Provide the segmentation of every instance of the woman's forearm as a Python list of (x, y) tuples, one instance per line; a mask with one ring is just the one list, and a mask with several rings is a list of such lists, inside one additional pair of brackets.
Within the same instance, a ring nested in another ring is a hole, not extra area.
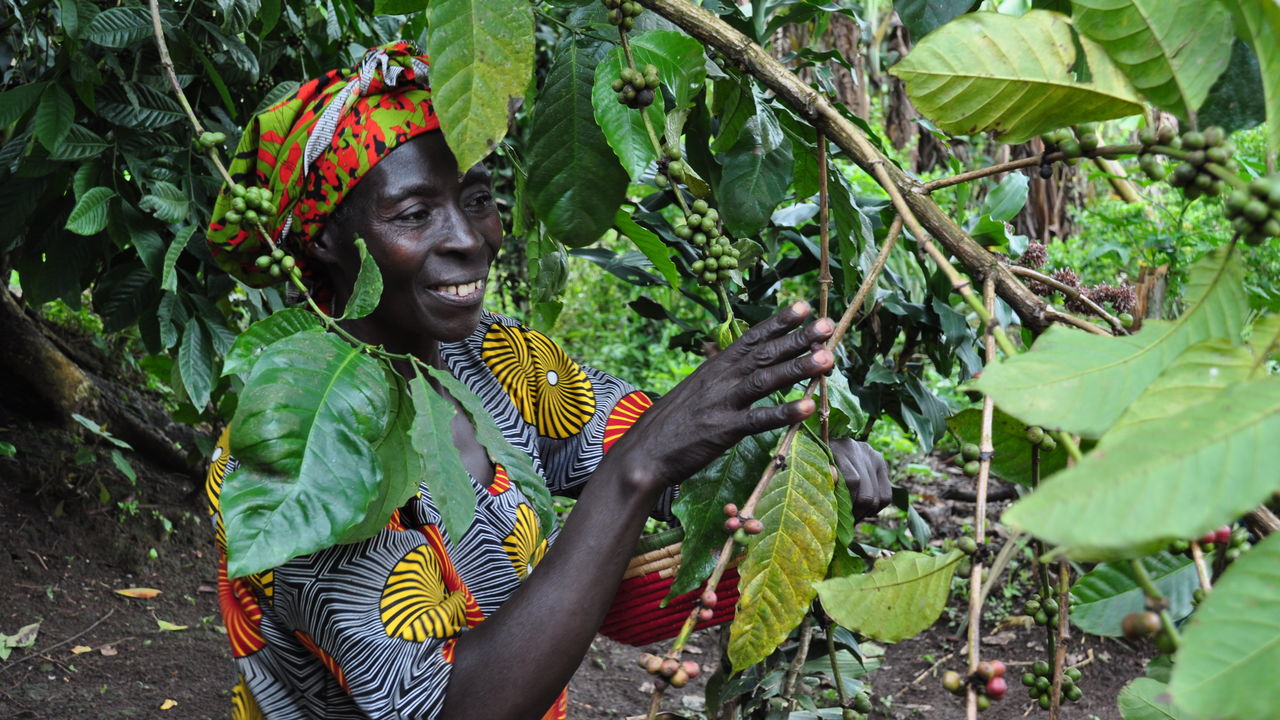
[(662, 488), (612, 467), (606, 458), (586, 486), (553, 547), (517, 591), (495, 614), (459, 638), (442, 716), (448, 720), (483, 718), (495, 720), (525, 720), (539, 717), (551, 706), (579, 665), (609, 607), (645, 520)]

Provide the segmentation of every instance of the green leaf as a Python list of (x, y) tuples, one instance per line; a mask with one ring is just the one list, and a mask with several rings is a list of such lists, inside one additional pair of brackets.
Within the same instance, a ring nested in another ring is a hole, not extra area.
[(1109, 449), (1122, 449), (1130, 435), (1141, 430), (1146, 424), (1175, 414), (1195, 405), (1214, 399), (1227, 387), (1248, 378), (1254, 364), (1254, 357), (1246, 348), (1222, 339), (1212, 339), (1199, 342), (1181, 353), (1165, 371), (1149, 385), (1100, 440), (1100, 446)]
[(608, 47), (600, 42), (577, 39), (563, 43), (555, 56), (534, 110), (529, 133), (528, 172), (529, 201), (551, 236), (572, 247), (581, 247), (596, 242), (613, 222), (615, 212), (624, 198), (628, 179), (595, 120), (591, 94), (595, 68)]
[(1253, 127), (1266, 121), (1266, 103), (1257, 58), (1250, 47), (1238, 38), (1232, 45), (1231, 57), (1227, 69), (1219, 77), (1199, 110), (1198, 123), (1204, 127), (1219, 125), (1228, 133)]
[(106, 226), (108, 215), (108, 203), (117, 195), (110, 188), (99, 186), (89, 190), (80, 197), (68, 218), (65, 227), (72, 232), (84, 236), (92, 236), (102, 231)]
[(153, 36), (152, 18), (147, 8), (135, 6), (110, 7), (97, 15), (85, 30), (84, 37), (88, 40), (104, 47), (122, 49)]
[(444, 370), (427, 366), (428, 373), (462, 406), (475, 428), (477, 441), (487, 450), (491, 459), (502, 464), (512, 482), (517, 486), (539, 518), (542, 537), (550, 537), (555, 521), (551, 497), (543, 478), (536, 473), (528, 455), (511, 445), (483, 405), (483, 401), (462, 382)]
[[(1018, 18), (992, 12), (981, 12), (960, 17), (927, 36), (890, 72), (905, 81), (908, 95), (919, 111), (947, 133), (969, 135), (985, 131), (998, 132), (1002, 142), (1020, 143), (1047, 131), (1067, 125), (1126, 116), (1141, 112), (1140, 100), (1130, 84), (1094, 41), (1074, 35), (1067, 17), (1044, 10), (1032, 10)], [(1072, 77), (1071, 69), (1077, 62), (1077, 43), (1083, 50), (1093, 77), (1087, 82)]]
[(56, 160), (83, 160), (99, 156), (109, 145), (102, 137), (77, 124), (72, 124), (63, 138), (56, 148), (52, 148), (50, 158)]
[(128, 443), (113, 436), (107, 429), (91, 419), (77, 413), (72, 413), (71, 418), (94, 434), (119, 448), (132, 451), (134, 448)]
[(127, 86), (134, 95), (132, 100), (121, 87), (109, 85), (101, 90), (101, 101), (98, 108), (100, 116), (116, 124), (141, 130), (157, 129), (185, 119), (185, 115), (181, 107), (171, 98), (162, 92), (142, 83), (133, 83)]
[(1234, 32), (1230, 15), (1220, 4), (1199, 0), (1073, 0), (1072, 24), (1084, 35), (1099, 43), (1140, 93), (1155, 106), (1185, 118), (1202, 104), (1214, 82), (1228, 65)]
[(1170, 705), (1171, 700), (1168, 690), (1168, 686), (1154, 679), (1145, 677), (1136, 679), (1124, 687), (1118, 698), (1119, 710), (1124, 720), (1198, 720), (1194, 717)]
[(294, 93), (301, 84), (296, 81), (284, 81), (276, 85), (263, 96), (252, 114), (256, 115), (264, 112), (284, 98)]
[(1150, 549), (1180, 538), (1197, 537), (1242, 515), (1280, 489), (1280, 444), (1274, 441), (1280, 434), (1280, 375), (1235, 384), (1215, 397), (1169, 417), (1146, 423), (1127, 436), (1123, 450), (1100, 448), (1074, 467), (1045, 481), (1038, 490), (1014, 504), (1002, 515), (1005, 523), (1059, 546), (1072, 558), (1101, 560), (1138, 556)]
[(130, 482), (133, 486), (137, 484), (137, 476), (136, 472), (129, 461), (123, 456), (119, 450), (113, 449), (110, 456), (113, 464)]
[[(1077, 580), (1070, 590), (1075, 602), (1070, 609), (1070, 619), (1079, 629), (1094, 635), (1116, 637), (1124, 635), (1121, 625), (1125, 616), (1145, 610), (1145, 596), (1134, 578), (1129, 562), (1099, 564)], [(1199, 586), (1195, 566), (1189, 558), (1162, 552), (1143, 558), (1142, 562), (1156, 585), (1170, 602), (1169, 610), (1175, 622), (1191, 614), (1193, 593)]]
[(525, 0), (433, 0), (428, 9), (429, 24), (426, 46), (433, 49), (431, 75), (433, 102), (446, 138), (457, 159), (459, 168), (466, 169), (481, 161), (507, 133), (509, 99), (522, 96), (532, 74), (534, 55), (534, 27), (532, 6)]
[(51, 153), (57, 150), (59, 145), (67, 134), (75, 118), (75, 107), (73, 99), (60, 85), (50, 84), (42, 94), (33, 122), (35, 136)]
[(748, 436), (681, 485), (681, 491), (671, 509), (686, 532), (681, 547), (681, 561), (667, 598), (671, 599), (697, 589), (711, 574), (725, 540), (723, 507), (730, 502), (740, 506), (745, 502), (772, 457), (780, 436), (779, 430), (765, 433)]
[(1280, 153), (1280, 5), (1272, 0), (1221, 0), (1232, 13), (1242, 38), (1248, 41), (1256, 55), (1262, 79), (1268, 120), (1267, 137), (1271, 153)]
[(380, 302), (383, 289), (382, 277), (376, 262), (369, 253), (364, 238), (357, 237), (354, 242), (359, 254), (360, 266), (351, 296), (347, 301), (342, 319), (356, 319), (364, 317), (375, 310)]
[(1225, 246), (1212, 251), (1191, 267), (1186, 288), (1186, 309), (1176, 321), (1146, 320), (1141, 331), (1131, 336), (1103, 337), (1055, 325), (1040, 337), (1029, 352), (988, 366), (975, 386), (992, 396), (1003, 410), (1029, 424), (1058, 428), (1096, 438), (1106, 431), (1155, 378), (1186, 348), (1206, 338), (1238, 338), (1249, 306), (1244, 287), (1244, 269), (1238, 253)]
[(178, 355), (178, 366), (183, 383), (192, 404), (198, 411), (202, 411), (208, 403), (213, 384), (213, 350), (210, 339), (202, 323), (193, 321), (188, 323), (183, 333)]
[(221, 375), (242, 374), (250, 371), (257, 357), (268, 347), (277, 341), (295, 334), (306, 332), (320, 332), (324, 327), (319, 317), (306, 308), (287, 308), (278, 311), (267, 317), (251, 325), (239, 335), (226, 355)]
[(170, 292), (177, 292), (177, 282), (176, 263), (179, 257), (188, 244), (195, 231), (195, 226), (186, 226), (175, 234), (174, 238), (165, 253), (161, 270), (161, 289)]
[(1275, 669), (1280, 666), (1280, 618), (1274, 610), (1280, 605), (1280, 534), (1271, 534), (1232, 564), (1183, 629), (1183, 641), (1174, 660), (1174, 672), (1168, 686), (1175, 703), (1195, 714), (1226, 719), (1273, 720), (1280, 716), (1280, 683), (1275, 683)]
[(613, 222), (621, 232), (625, 234), (653, 265), (672, 287), (680, 287), (680, 277), (679, 272), (672, 259), (675, 250), (663, 242), (657, 235), (635, 223), (626, 207), (622, 207), (618, 209)]
[[(1025, 439), (1027, 424), (997, 409), (992, 422), (993, 444), (996, 451), (991, 461), (991, 470), (1003, 480), (1028, 487), (1032, 487), (1031, 459), (1032, 447)], [(977, 408), (971, 408), (948, 418), (947, 424), (951, 431), (964, 443), (979, 444), (982, 412)], [(1067, 452), (1060, 448), (1050, 452), (1040, 451), (1040, 470), (1042, 479), (1066, 468)]]
[(0, 93), (0, 128), (8, 128), (32, 107), (41, 96), (47, 86), (47, 82), (36, 82), (18, 86), (10, 90)]
[(1020, 212), (1027, 201), (1029, 181), (1026, 175), (1019, 173), (1011, 173), (993, 189), (984, 201), (980, 213), (989, 216), (996, 221), (1009, 222)]
[(384, 435), (389, 419), (391, 397), (382, 364), (330, 333), (302, 332), (285, 338), (269, 346), (259, 357), (242, 393), (230, 427), (231, 451), (242, 465), (225, 480), (220, 503), (227, 531), (228, 569), (235, 578), (277, 566), (289, 559), (325, 548), (364, 518), (384, 479), (374, 446)]
[[(1275, 671), (1280, 665), (1280, 587), (1280, 534), (1271, 534), (1231, 564), (1185, 627), (1169, 686), (1176, 705), (1195, 713), (1215, 718), (1249, 720), (1280, 717), (1280, 683), (1275, 682)], [(1268, 469), (1274, 474), (1275, 464)]]
[(770, 150), (767, 126), (766, 110), (762, 109), (747, 121), (734, 147), (720, 158), (723, 170), (718, 189), (722, 217), (726, 227), (736, 236), (750, 236), (756, 234), (769, 220), (774, 209), (786, 196), (787, 189), (791, 181), (792, 157), (790, 143), (779, 142)]
[(736, 143), (740, 132), (748, 119), (756, 114), (757, 102), (752, 84), (743, 77), (714, 81), (714, 95), (720, 121), (714, 141), (711, 146), (711, 151), (717, 154), (727, 151)]
[(816, 592), (814, 584), (825, 576), (831, 557), (836, 525), (833, 469), (827, 452), (805, 433), (797, 433), (785, 458), (785, 465), (772, 480), (756, 507), (756, 516), (764, 523), (764, 531), (750, 542), (746, 558), (740, 566), (739, 599), (735, 618), (731, 626), (727, 652), (735, 672), (761, 661), (779, 645), (804, 616)]
[(894, 0), (894, 8), (910, 33), (910, 38), (913, 43), (917, 43), (929, 33), (942, 26), (953, 19), (970, 11), (980, 3), (973, 0)]
[(476, 505), (475, 491), (464, 466), (457, 446), (453, 443), (451, 424), (457, 412), (454, 405), (429, 386), (421, 375), (417, 375), (411, 382), (415, 415), (412, 425), (412, 445), (430, 471), (425, 475), (432, 499), (439, 513), (450, 540), (456, 543), (461, 540), (474, 520)]
[(138, 204), (139, 208), (148, 211), (155, 217), (163, 222), (170, 223), (177, 223), (187, 219), (189, 210), (189, 202), (185, 191), (166, 181), (158, 180), (153, 183), (152, 193), (143, 196)]
[(870, 573), (826, 580), (816, 584), (824, 608), (839, 625), (877, 640), (894, 642), (911, 637), (931, 626), (937, 619), (946, 603), (954, 567), (964, 555), (957, 549), (942, 555), (927, 555), (910, 551), (899, 551), (890, 557), (878, 559)]
[(668, 30), (652, 30), (633, 37), (630, 42), (637, 66), (642, 69), (647, 65), (651, 64), (657, 67), (664, 86), (672, 92), (675, 109), (692, 107), (694, 98), (702, 91), (705, 84), (707, 60), (702, 45), (696, 40), (683, 32)]
[(16, 447), (11, 443), (0, 441), (0, 457), (14, 457), (17, 453)]
[(596, 65), (592, 93), (592, 101), (595, 120), (630, 178), (639, 178), (650, 164), (656, 160), (656, 154), (642, 119), (642, 113), (647, 116), (655, 133), (660, 132), (665, 125), (662, 103), (656, 101), (641, 111), (634, 110), (618, 102), (618, 97), (611, 87), (612, 82), (620, 77), (621, 68), (627, 64), (621, 47), (615, 47)]
[(375, 0), (374, 7), (374, 15), (405, 15), (418, 12), (427, 9), (430, 0)]

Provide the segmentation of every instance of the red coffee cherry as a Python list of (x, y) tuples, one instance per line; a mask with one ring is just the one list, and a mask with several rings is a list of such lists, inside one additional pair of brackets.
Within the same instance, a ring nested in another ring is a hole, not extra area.
[(739, 517), (735, 515), (726, 519), (724, 523), (724, 528), (726, 532), (733, 533), (743, 527), (743, 523)]
[(762, 522), (758, 519), (754, 518), (750, 518), (743, 523), (742, 527), (747, 534), (758, 534), (763, 531), (764, 527)]

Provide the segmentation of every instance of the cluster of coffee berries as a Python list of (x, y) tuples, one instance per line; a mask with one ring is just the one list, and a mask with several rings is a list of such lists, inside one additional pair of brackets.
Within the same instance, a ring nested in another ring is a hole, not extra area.
[(735, 540), (738, 544), (745, 545), (749, 535), (759, 534), (764, 528), (763, 524), (759, 519), (741, 515), (738, 506), (733, 503), (729, 503), (724, 506), (723, 511), (726, 516), (724, 527), (725, 531), (733, 534)]
[(691, 661), (681, 662), (673, 658), (665, 658), (648, 653), (643, 653), (638, 660), (638, 664), (649, 673), (657, 676), (661, 680), (677, 688), (682, 687), (691, 679), (701, 674), (701, 669), (697, 662)]
[(708, 285), (729, 279), (733, 270), (738, 268), (739, 252), (732, 244), (730, 238), (722, 233), (719, 213), (704, 200), (694, 200), (684, 218), (684, 223), (676, 225), (674, 231), (677, 236), (690, 242), (704, 254), (690, 264), (690, 270), (695, 278)]
[(255, 261), (255, 265), (258, 269), (267, 272), (272, 278), (281, 278), (287, 276), (294, 279), (301, 278), (301, 268), (297, 266), (294, 257), (285, 253), (283, 249), (277, 247), (268, 254), (258, 256)]
[(1256, 178), (1251, 181), (1248, 188), (1234, 190), (1226, 198), (1226, 213), (1238, 235), (1249, 245), (1259, 245), (1269, 237), (1280, 237), (1280, 174), (1263, 178)]
[(1025, 614), (1032, 617), (1035, 624), (1042, 626), (1049, 625), (1056, 626), (1058, 618), (1059, 604), (1053, 595), (1054, 591), (1051, 587), (1050, 595), (1044, 596), (1038, 593), (1032, 595), (1025, 605), (1024, 610)]
[(979, 474), (981, 453), (979, 447), (973, 443), (966, 443), (962, 445), (960, 458), (963, 460), (963, 472), (966, 476), (975, 477)]
[(1181, 136), (1180, 147), (1188, 152), (1184, 161), (1175, 167), (1169, 178), (1169, 184), (1182, 189), (1187, 200), (1195, 200), (1202, 196), (1217, 197), (1227, 189), (1225, 181), (1213, 174), (1207, 166), (1211, 163), (1225, 170), (1234, 169), (1234, 163), (1231, 159), (1235, 149), (1226, 139), (1226, 133), (1219, 127), (1214, 126), (1202, 132), (1191, 130)]
[[(1041, 708), (1047, 710), (1051, 705), (1052, 680), (1051, 675), (1052, 669), (1048, 662), (1042, 660), (1034, 663), (1030, 671), (1022, 674), (1022, 684), (1028, 688), (1028, 695), (1038, 703)], [(1064, 670), (1061, 682), (1060, 701), (1078, 702), (1083, 696), (1083, 692), (1077, 685), (1083, 674), (1079, 669), (1073, 667)]]
[(1155, 181), (1163, 180), (1167, 175), (1167, 170), (1160, 156), (1154, 152), (1153, 148), (1157, 145), (1169, 147), (1176, 147), (1182, 143), (1172, 127), (1166, 125), (1158, 128), (1144, 128), (1138, 134), (1139, 141), (1142, 146), (1139, 157), (1139, 166), (1148, 177)]
[(222, 132), (204, 131), (195, 139), (194, 144), (197, 150), (202, 152), (206, 152), (215, 148), (226, 142), (227, 138), (226, 134)]
[(1043, 427), (1035, 426), (1030, 426), (1026, 429), (1025, 436), (1026, 441), (1032, 445), (1039, 448), (1041, 452), (1051, 452), (1056, 449), (1056, 442), (1052, 436), (1044, 431)]
[(608, 20), (611, 24), (619, 26), (624, 30), (631, 30), (634, 26), (634, 18), (640, 15), (643, 11), (643, 6), (633, 0), (603, 0), (605, 7), (609, 9)]
[[(1100, 139), (1092, 125), (1083, 125), (1076, 128), (1074, 132), (1071, 128), (1061, 128), (1047, 133), (1041, 137), (1046, 155), (1060, 151), (1068, 161), (1075, 159), (1092, 152), (1100, 145)], [(1041, 177), (1047, 179), (1052, 176), (1052, 165), (1048, 163), (1042, 163), (1039, 171)]]
[(943, 674), (942, 683), (944, 688), (955, 695), (964, 695), (968, 686), (972, 686), (978, 694), (977, 699), (977, 707), (980, 712), (989, 708), (990, 702), (1002, 700), (1007, 690), (1007, 682), (1005, 678), (1006, 665), (1000, 660), (978, 662), (975, 672), (966, 677), (955, 671), (948, 671)]
[(654, 100), (661, 83), (657, 67), (651, 64), (646, 66), (643, 72), (632, 67), (628, 66), (621, 69), (619, 78), (614, 80), (611, 86), (618, 96), (618, 102), (634, 109), (641, 109), (650, 105)]
[[(1197, 540), (1204, 552), (1224, 551), (1227, 561), (1233, 561), (1250, 548), (1249, 533), (1245, 528), (1232, 529), (1231, 525), (1223, 525), (1215, 530), (1206, 533)], [(1172, 543), (1167, 550), (1174, 554), (1191, 555), (1190, 542), (1185, 540), (1179, 540)]]
[(270, 191), (265, 188), (257, 187), (247, 188), (237, 183), (231, 187), (232, 198), (230, 202), (230, 208), (224, 215), (225, 222), (229, 224), (236, 224), (245, 223), (252, 226), (259, 225), (263, 220), (274, 216), (274, 211)]

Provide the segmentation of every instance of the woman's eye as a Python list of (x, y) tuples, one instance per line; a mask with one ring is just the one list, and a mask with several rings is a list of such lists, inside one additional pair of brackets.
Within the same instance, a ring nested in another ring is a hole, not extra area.
[(401, 215), (399, 219), (407, 221), (419, 221), (424, 220), (430, 216), (430, 211), (424, 208), (415, 208)]
[(468, 203), (472, 207), (476, 209), (487, 209), (493, 205), (493, 196), (489, 193), (479, 193), (471, 198)]

